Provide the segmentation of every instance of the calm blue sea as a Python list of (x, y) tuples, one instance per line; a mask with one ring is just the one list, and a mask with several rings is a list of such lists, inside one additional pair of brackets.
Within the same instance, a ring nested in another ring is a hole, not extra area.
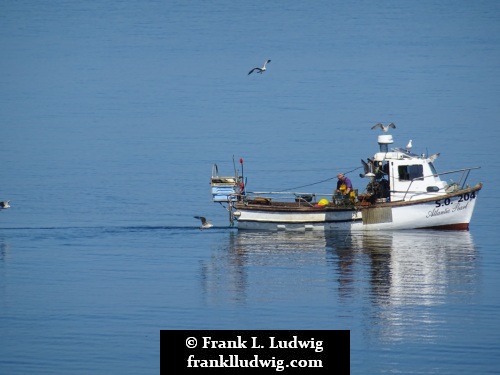
[[(496, 154), (500, 137), (500, 1), (462, 1), (281, 1), (251, 2), (218, 0), (207, 2), (171, 0), (51, 1), (19, 0), (0, 3), (0, 98), (1, 160), (0, 200), (11, 200), (11, 209), (0, 212), (0, 374), (158, 374), (161, 329), (351, 329), (351, 374), (497, 374), (500, 368), (500, 310), (499, 197), (494, 191), (500, 183)], [(321, 182), (309, 189), (331, 193), (337, 172), (347, 170), (356, 188), (363, 189), (365, 182), (358, 177), (360, 161), (377, 151), (376, 132), (369, 129), (376, 123), (396, 123), (395, 146), (403, 146), (411, 139), (416, 153), (442, 153), (435, 165), (440, 171), (479, 166), (469, 177), (469, 183), (484, 182), (469, 232), (410, 231), (401, 233), (354, 234), (344, 233), (246, 233), (230, 227), (225, 209), (211, 202), (209, 180), (214, 162), (222, 174), (233, 175), (233, 161), (243, 157), (248, 190), (280, 190)], [(208, 216), (216, 227), (202, 232), (194, 215)], [(246, 74), (270, 58), (265, 74)]]

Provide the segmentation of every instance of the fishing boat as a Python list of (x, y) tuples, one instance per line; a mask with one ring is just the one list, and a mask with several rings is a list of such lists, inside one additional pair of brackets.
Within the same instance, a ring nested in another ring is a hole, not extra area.
[(411, 150), (411, 142), (407, 147), (389, 148), (394, 142), (392, 134), (387, 134), (387, 129), (383, 129), (384, 133), (377, 136), (379, 151), (361, 162), (364, 173), (360, 174), (367, 182), (364, 190), (354, 189), (350, 194), (344, 195), (333, 192), (327, 196), (313, 192), (303, 192), (247, 191), (245, 187), (246, 178), (243, 172), (243, 159), (240, 159), (241, 171), (236, 169), (234, 176), (220, 176), (216, 164), (212, 165), (211, 187), (212, 201), (223, 205), (228, 212), (230, 224), (242, 230), (291, 231), (324, 230), (370, 231), (387, 230), (422, 229), (426, 228), (450, 230), (468, 230), (482, 182), (469, 186), (467, 182), (471, 171), (481, 167), (471, 167), (438, 173), (434, 165), (435, 160), (440, 154), (426, 155), (416, 155)]

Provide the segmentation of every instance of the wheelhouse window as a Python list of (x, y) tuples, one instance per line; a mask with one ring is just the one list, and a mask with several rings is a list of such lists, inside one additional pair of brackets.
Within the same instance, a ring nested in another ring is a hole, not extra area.
[(423, 166), (421, 165), (405, 165), (401, 166), (398, 166), (399, 179), (402, 180), (407, 180), (409, 181), (414, 179), (423, 177)]
[(431, 163), (430, 161), (429, 166), (431, 170), (433, 175), (438, 175), (438, 173), (434, 166), (432, 162)]

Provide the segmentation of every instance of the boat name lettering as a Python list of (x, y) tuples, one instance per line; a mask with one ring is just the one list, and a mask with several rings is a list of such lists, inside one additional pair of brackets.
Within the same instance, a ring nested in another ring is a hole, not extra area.
[[(457, 201), (454, 205), (450, 206), (451, 202), (452, 201), (447, 198), (443, 204), (439, 204), (440, 205), (436, 207), (429, 211), (425, 218), (429, 218), (447, 214), (467, 209), (469, 202), (463, 202)], [(435, 202), (438, 204), (439, 200)]]
[(468, 205), (469, 202), (467, 202), (464, 204), (460, 203), (460, 200), (459, 203), (458, 201), (452, 210), (452, 212), (460, 211), (466, 209)]
[(434, 208), (433, 210), (429, 211), (427, 215), (426, 214), (426, 218), (429, 218), (442, 215), (447, 214), (451, 212), (450, 208), (447, 207), (443, 209)]

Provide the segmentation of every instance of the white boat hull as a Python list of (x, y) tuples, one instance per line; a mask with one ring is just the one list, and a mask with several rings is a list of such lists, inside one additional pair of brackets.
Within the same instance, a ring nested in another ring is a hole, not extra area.
[(421, 228), (452, 229), (461, 230), (468, 229), (480, 189), (483, 185), (479, 184), (471, 188), (464, 189), (455, 193), (425, 200), (374, 204), (368, 207), (358, 206), (349, 209), (321, 208), (302, 208), (297, 210), (274, 207), (270, 205), (261, 207), (250, 205), (237, 205), (235, 215), (238, 222), (238, 228), (244, 230), (262, 230), (275, 231), (279, 230), (296, 231), (319, 230), (327, 231), (332, 230), (367, 231), (417, 229)]

